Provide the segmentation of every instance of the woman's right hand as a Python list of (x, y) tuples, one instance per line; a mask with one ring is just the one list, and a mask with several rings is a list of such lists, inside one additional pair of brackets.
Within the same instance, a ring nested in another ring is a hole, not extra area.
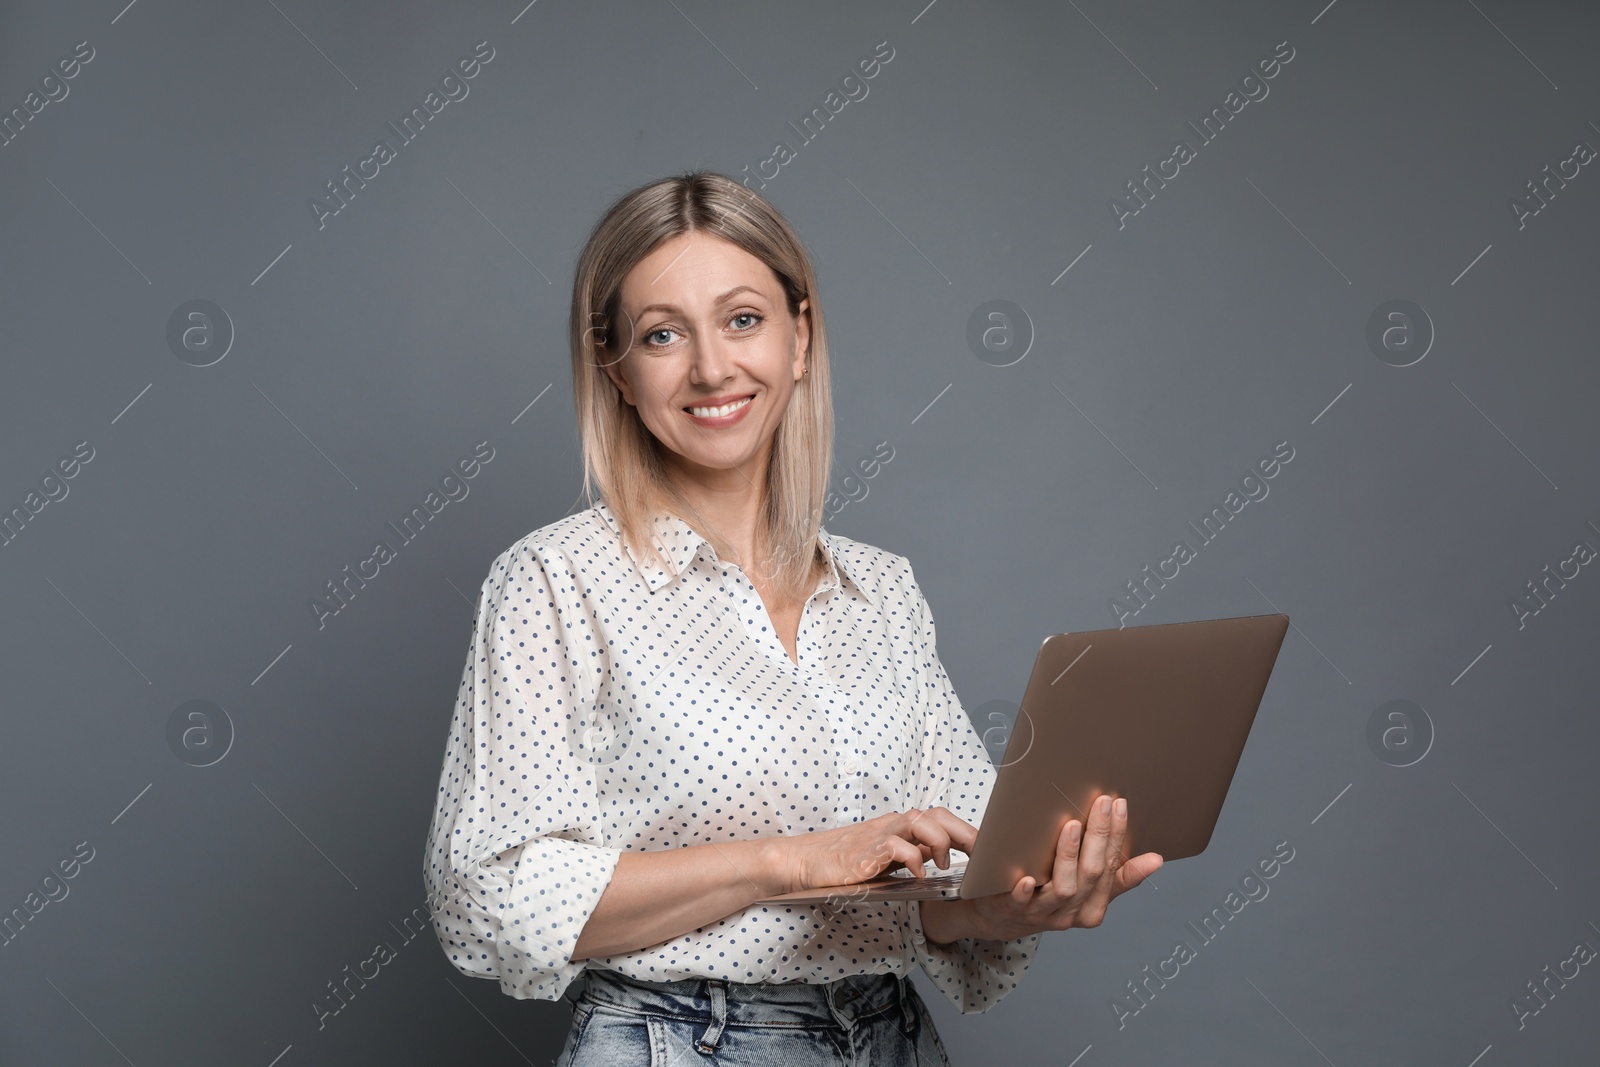
[(949, 868), (951, 847), (970, 853), (978, 830), (946, 808), (938, 807), (887, 814), (831, 830), (811, 832), (781, 839), (786, 847), (789, 890), (797, 890), (855, 883), (877, 877), (902, 865), (920, 875), (927, 859), (932, 858), (941, 869)]

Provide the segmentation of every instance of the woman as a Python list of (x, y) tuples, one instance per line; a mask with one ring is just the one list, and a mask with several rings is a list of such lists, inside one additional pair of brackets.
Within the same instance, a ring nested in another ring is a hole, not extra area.
[(1110, 900), (1160, 867), (1153, 853), (1119, 863), (1128, 814), (1105, 796), (1086, 819), (1063, 828), (1051, 881), (982, 899), (789, 906), (753, 903), (786, 890), (854, 882), (900, 867), (949, 866), (951, 849), (970, 850), (996, 773), (936, 654), (934, 620), (906, 559), (820, 528), (832, 437), (828, 352), (812, 266), (800, 241), (770, 203), (721, 174), (694, 173), (650, 183), (620, 198), (594, 228), (576, 266), (570, 331), (586, 490), (598, 483), (603, 502), (530, 533), (495, 560), (478, 600), (473, 639), (446, 752), (425, 870), (437, 933), (454, 965), (518, 998), (553, 999), (584, 975), (561, 1064), (682, 1063), (946, 1063), (943, 1047), (907, 974), (919, 965), (962, 1012), (986, 1010), (1017, 985), (1044, 930), (1098, 926)]

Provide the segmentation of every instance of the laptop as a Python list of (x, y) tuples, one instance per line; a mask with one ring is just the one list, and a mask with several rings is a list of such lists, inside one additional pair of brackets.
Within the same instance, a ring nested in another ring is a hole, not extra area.
[(1129, 799), (1124, 858), (1155, 851), (1168, 862), (1201, 854), (1209, 843), (1288, 626), (1287, 614), (1269, 614), (1050, 635), (1041, 645), (970, 855), (944, 872), (928, 861), (921, 873), (903, 869), (860, 883), (798, 890), (755, 902), (792, 904), (980, 897), (1009, 891), (1024, 874), (1049, 882), (1059, 832), (1074, 817), (1086, 825), (1089, 806), (1100, 793)]

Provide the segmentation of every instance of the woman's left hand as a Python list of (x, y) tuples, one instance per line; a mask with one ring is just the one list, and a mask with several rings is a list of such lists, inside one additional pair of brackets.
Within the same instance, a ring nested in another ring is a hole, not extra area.
[(1099, 926), (1112, 899), (1140, 883), (1162, 866), (1163, 857), (1151, 851), (1126, 860), (1122, 850), (1128, 827), (1127, 800), (1103, 795), (1091, 806), (1086, 833), (1080, 833), (1084, 823), (1070, 819), (1059, 836), (1050, 881), (1039, 887), (1031, 876), (1021, 877), (1011, 892), (971, 899), (971, 921), (978, 929), (967, 935), (1004, 941), (1043, 931)]

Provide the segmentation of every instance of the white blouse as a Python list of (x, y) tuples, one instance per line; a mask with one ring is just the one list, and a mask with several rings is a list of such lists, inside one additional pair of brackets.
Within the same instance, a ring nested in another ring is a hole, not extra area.
[(436, 931), (453, 964), (467, 975), (494, 979), (513, 998), (555, 1000), (587, 966), (652, 981), (706, 977), (738, 982), (826, 982), (858, 973), (906, 974), (919, 965), (962, 1012), (986, 1011), (1014, 988), (1033, 960), (1038, 934), (1007, 942), (967, 939), (942, 947), (925, 941), (916, 902), (851, 902), (840, 905), (755, 905), (644, 950), (573, 962), (574, 944), (625, 850), (647, 850), (824, 830), (894, 811), (943, 805), (975, 826), (980, 824), (996, 773), (936, 654), (934, 620), (906, 558), (822, 530), (829, 570), (805, 605), (798, 630), (798, 663), (790, 659), (753, 584), (682, 519), (656, 516), (655, 537), (678, 577), (623, 545), (615, 517), (604, 502), (527, 534), (497, 558), (480, 590), (471, 644), (447, 743), (423, 871)]

